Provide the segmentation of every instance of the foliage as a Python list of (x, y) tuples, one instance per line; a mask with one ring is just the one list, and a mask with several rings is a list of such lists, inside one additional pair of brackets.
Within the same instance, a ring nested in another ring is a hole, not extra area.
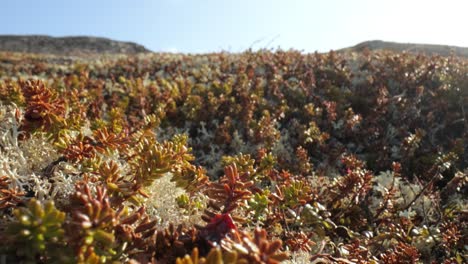
[(16, 53), (0, 53), (0, 238), (0, 253), (11, 263), (269, 263), (302, 261), (306, 263), (466, 263), (468, 238), (467, 213), (468, 164), (467, 143), (468, 62), (463, 58), (414, 55), (384, 51), (356, 53), (305, 54), (295, 51), (261, 51), (236, 54), (220, 53), (195, 55), (173, 54), (151, 54), (72, 58)]
[(21, 207), (14, 210), (15, 221), (9, 224), (7, 231), (13, 241), (12, 250), (16, 250), (18, 256), (24, 257), (25, 261), (29, 261), (34, 262), (38, 260), (46, 261), (52, 258), (54, 262), (60, 259), (58, 249), (63, 247), (64, 230), (62, 226), (65, 219), (65, 213), (56, 209), (53, 201), (48, 201), (43, 204), (33, 198), (27, 203), (27, 207)]

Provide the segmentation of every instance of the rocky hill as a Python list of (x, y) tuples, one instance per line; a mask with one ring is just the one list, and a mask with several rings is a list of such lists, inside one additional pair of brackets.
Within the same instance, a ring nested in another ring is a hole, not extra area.
[(55, 37), (40, 35), (29, 35), (25, 36), (17, 35), (0, 35), (0, 51), (35, 53), (62, 55), (76, 55), (99, 54), (128, 54), (145, 53), (150, 51), (143, 46), (132, 42), (125, 42), (112, 40), (107, 38), (83, 36), (59, 37)]
[(375, 50), (389, 50), (399, 52), (405, 51), (411, 53), (420, 53), (428, 55), (434, 55), (449, 56), (452, 54), (456, 56), (464, 57), (468, 57), (468, 48), (462, 47), (443, 45), (422, 44), (406, 43), (402, 43), (390, 42), (378, 40), (374, 40), (372, 41), (366, 41), (358, 44), (352, 47), (347, 48), (339, 50), (339, 52), (349, 52), (347, 51), (361, 52), (367, 49), (372, 51)]
[[(82, 36), (54, 37), (42, 35), (0, 35), (0, 51), (47, 54), (58, 55), (77, 56), (99, 54), (128, 54), (147, 53), (151, 51), (139, 44), (132, 42), (125, 42), (99, 37)], [(388, 50), (396, 52), (420, 53), (428, 55), (435, 55), (448, 56), (452, 55), (468, 58), (468, 48), (462, 47), (443, 45), (403, 43), (392, 42), (377, 40), (363, 42), (351, 47), (341, 49), (336, 51), (341, 53), (352, 52), (361, 52), (367, 49), (371, 51), (380, 50)]]

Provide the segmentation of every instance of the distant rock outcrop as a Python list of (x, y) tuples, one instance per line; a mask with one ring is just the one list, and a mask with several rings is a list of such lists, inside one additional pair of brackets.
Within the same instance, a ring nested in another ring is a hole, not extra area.
[(374, 50), (389, 50), (398, 52), (419, 53), (430, 55), (434, 55), (449, 56), (451, 55), (463, 57), (468, 57), (468, 48), (454, 46), (440, 45), (425, 44), (403, 43), (390, 42), (378, 40), (368, 41), (360, 43), (352, 47), (339, 50), (339, 52), (345, 52), (349, 51), (360, 52), (364, 51), (366, 49), (373, 51)]
[(118, 41), (105, 38), (84, 36), (58, 37), (54, 37), (39, 35), (0, 35), (0, 51), (35, 53), (62, 55), (76, 55), (99, 54), (128, 54), (145, 53), (150, 51), (143, 46), (135, 43)]

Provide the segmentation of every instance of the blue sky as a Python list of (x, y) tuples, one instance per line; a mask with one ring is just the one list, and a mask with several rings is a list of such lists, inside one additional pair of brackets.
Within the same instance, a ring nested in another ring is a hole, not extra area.
[(468, 1), (462, 0), (427, 1), (415, 0), (321, 0), (232, 0), (80, 0), (76, 1), (56, 0), (3, 0), (1, 4), (0, 27), (0, 34), (42, 34), (56, 36), (92, 35), (139, 43), (154, 51), (171, 51), (195, 53), (222, 51), (238, 52), (249, 48), (294, 49), (310, 52), (317, 51), (326, 51), (351, 46), (365, 40), (380, 39), (390, 41), (455, 45), (468, 47)]

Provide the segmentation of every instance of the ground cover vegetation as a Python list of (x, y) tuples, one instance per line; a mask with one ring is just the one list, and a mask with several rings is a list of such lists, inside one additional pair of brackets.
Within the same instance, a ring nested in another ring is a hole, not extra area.
[(467, 173), (468, 155), (468, 60), (460, 58), (416, 55), (388, 52), (305, 54), (295, 51), (263, 51), (238, 53), (217, 53), (200, 55), (154, 54), (77, 58), (0, 52), (0, 257), (8, 263), (180, 263), (467, 263), (468, 239)]

